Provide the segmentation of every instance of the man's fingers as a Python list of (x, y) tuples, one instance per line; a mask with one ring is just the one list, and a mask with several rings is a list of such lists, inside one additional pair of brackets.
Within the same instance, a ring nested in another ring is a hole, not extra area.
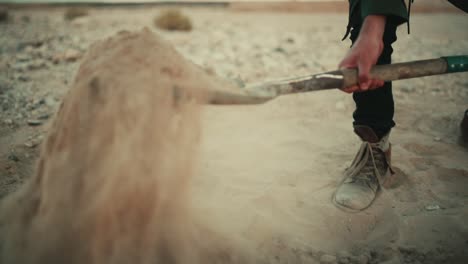
[(384, 81), (376, 79), (371, 79), (373, 80), (370, 80), (369, 90), (373, 90), (378, 88), (384, 85)]
[(341, 90), (347, 93), (352, 93), (356, 92), (360, 90), (360, 87), (358, 85), (354, 85), (354, 86), (347, 87), (342, 89)]
[(384, 81), (376, 79), (371, 79), (368, 81), (368, 85), (367, 89), (362, 89), (362, 87), (358, 85), (356, 85), (348, 87), (341, 89), (343, 91), (347, 93), (362, 92), (363, 92), (376, 89), (384, 85)]
[(358, 63), (358, 75), (359, 83), (361, 90), (365, 91), (368, 90), (370, 85), (371, 85), (370, 76), (370, 70), (372, 66), (372, 65), (369, 61), (361, 59)]

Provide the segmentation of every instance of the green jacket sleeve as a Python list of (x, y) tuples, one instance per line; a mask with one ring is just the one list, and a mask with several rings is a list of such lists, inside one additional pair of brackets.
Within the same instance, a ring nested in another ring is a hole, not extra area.
[(361, 0), (360, 11), (362, 21), (369, 15), (386, 15), (388, 20), (397, 25), (399, 25), (408, 22), (408, 12), (404, 0)]
[[(404, 23), (408, 23), (408, 33), (409, 31), (409, 13), (406, 7), (405, 0), (349, 0), (349, 19), (347, 27), (346, 32), (342, 40), (345, 40), (349, 36), (351, 28), (355, 27), (357, 25), (361, 25), (365, 18), (370, 15), (383, 15), (387, 17), (387, 23), (391, 23), (398, 26)], [(410, 3), (415, 0), (410, 0)]]

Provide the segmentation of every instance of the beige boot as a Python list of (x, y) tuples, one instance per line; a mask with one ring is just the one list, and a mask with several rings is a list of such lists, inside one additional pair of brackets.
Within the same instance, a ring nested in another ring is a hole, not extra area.
[(351, 165), (345, 172), (345, 177), (333, 196), (333, 201), (337, 206), (354, 211), (360, 211), (369, 207), (375, 199), (385, 179), (389, 177), (392, 173), (390, 162), (391, 146), (388, 140), (389, 134), (379, 140), (375, 133), (370, 127), (364, 126), (355, 126), (355, 131), (363, 142), (360, 149)]

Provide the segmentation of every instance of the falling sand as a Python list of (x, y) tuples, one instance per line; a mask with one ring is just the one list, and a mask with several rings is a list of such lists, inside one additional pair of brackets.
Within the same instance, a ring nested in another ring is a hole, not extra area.
[(188, 196), (190, 183), (200, 137), (200, 103), (204, 100), (203, 89), (220, 85), (201, 69), (185, 60), (167, 43), (145, 29), (137, 33), (122, 32), (111, 38), (93, 45), (84, 60), (73, 84), (53, 122), (39, 158), (36, 174), (16, 193), (3, 202), (0, 213), (1, 263), (208, 263), (245, 262), (243, 250), (236, 248), (234, 239), (224, 240), (221, 230), (214, 230), (205, 219), (202, 225), (191, 213)]

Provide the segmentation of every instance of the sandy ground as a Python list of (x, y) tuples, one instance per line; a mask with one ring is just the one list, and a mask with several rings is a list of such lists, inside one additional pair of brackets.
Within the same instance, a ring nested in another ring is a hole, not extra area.
[[(394, 263), (466, 263), (468, 256), (468, 150), (459, 144), (458, 124), (468, 104), (468, 75), (464, 73), (395, 82), (396, 126), (392, 133), (393, 159), (398, 179), (393, 188), (385, 190), (374, 205), (363, 213), (349, 214), (335, 208), (331, 202), (332, 194), (359, 146), (359, 139), (352, 133), (351, 116), (354, 106), (350, 96), (338, 91), (328, 91), (282, 97), (264, 105), (250, 106), (207, 106), (204, 111), (201, 156), (193, 188), (193, 204), (201, 212), (208, 212), (228, 229), (244, 236), (260, 254), (269, 255), (272, 263)], [(0, 197), (6, 196), (31, 175), (40, 143), (47, 129), (47, 120), (57, 108), (79, 65), (79, 58), (94, 41), (107, 37), (122, 29), (138, 29), (147, 26), (172, 42), (182, 54), (196, 63), (224, 77), (247, 83), (333, 70), (351, 43), (340, 41), (347, 19), (344, 14), (298, 14), (233, 12), (222, 9), (185, 9), (195, 24), (191, 33), (166, 33), (153, 28), (152, 19), (159, 9), (92, 9), (89, 16), (70, 22), (62, 21), (63, 10), (18, 10), (13, 13), (13, 21), (0, 25), (0, 100), (1, 104), (0, 145)], [(412, 17), (412, 34), (407, 36), (405, 27), (400, 28), (393, 61), (425, 59), (447, 55), (466, 54), (468, 46), (468, 16), (456, 14), (418, 15)]]

